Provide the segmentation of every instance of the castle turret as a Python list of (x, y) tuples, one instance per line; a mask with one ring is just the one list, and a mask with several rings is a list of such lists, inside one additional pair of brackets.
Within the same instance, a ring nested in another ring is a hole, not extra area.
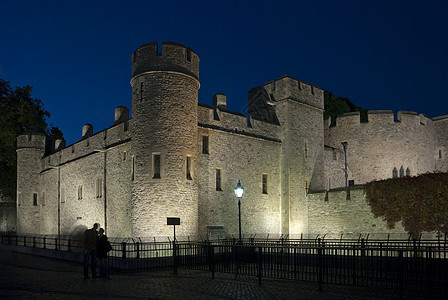
[(275, 81), (267, 83), (263, 86), (265, 97), (269, 97), (269, 106), (275, 107), (275, 112), (281, 126), (281, 136), (282, 144), (281, 155), (282, 201), (282, 230), (284, 234), (294, 234), (307, 233), (308, 227), (308, 214), (307, 193), (311, 190), (318, 190), (323, 188), (324, 160), (323, 153), (324, 147), (323, 124), (323, 117), (324, 103), (323, 90), (288, 76), (284, 76)]
[(132, 198), (133, 232), (135, 236), (149, 236), (172, 235), (172, 228), (166, 225), (167, 217), (180, 217), (182, 223), (178, 228), (179, 235), (196, 235), (198, 214), (197, 183), (194, 172), (196, 157), (197, 125), (197, 110), (199, 82), (199, 58), (192, 50), (180, 44), (164, 42), (160, 53), (156, 41), (137, 48), (132, 57), (132, 110), (133, 114), (132, 151), (135, 156), (135, 174)]
[(40, 220), (41, 206), (39, 184), (39, 176), (41, 169), (41, 159), (45, 153), (45, 135), (39, 134), (32, 134), (28, 133), (17, 137), (17, 224), (17, 230), (19, 234), (30, 233), (40, 233)]

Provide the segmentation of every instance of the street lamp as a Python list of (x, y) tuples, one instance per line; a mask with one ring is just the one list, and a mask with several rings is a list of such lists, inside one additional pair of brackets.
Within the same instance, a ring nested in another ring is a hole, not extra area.
[(241, 230), (241, 200), (244, 190), (240, 182), (240, 180), (239, 179), (237, 185), (234, 190), (235, 194), (238, 199), (239, 220), (239, 239), (238, 243), (241, 244), (242, 244)]

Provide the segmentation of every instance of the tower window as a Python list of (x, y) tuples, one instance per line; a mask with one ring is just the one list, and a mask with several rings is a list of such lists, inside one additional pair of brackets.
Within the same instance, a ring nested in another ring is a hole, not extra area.
[(153, 157), (153, 179), (157, 179), (161, 178), (161, 159), (160, 154), (154, 154)]
[(38, 204), (38, 195), (37, 193), (33, 193), (33, 206), (37, 206)]
[(394, 167), (393, 171), (392, 172), (392, 178), (397, 178), (398, 176), (398, 172), (396, 168)]
[(78, 186), (78, 200), (82, 200), (83, 196), (83, 188), (82, 186)]
[(400, 176), (400, 177), (404, 177), (404, 170), (402, 166), (401, 167), (399, 172)]
[(101, 198), (102, 196), (103, 185), (102, 182), (102, 178), (98, 177), (100, 178), (97, 178), (96, 183), (96, 198)]
[(202, 136), (202, 154), (209, 154), (209, 136)]
[(307, 143), (305, 143), (305, 147), (304, 150), (305, 154), (305, 158), (308, 158), (308, 150)]
[(127, 157), (127, 151), (123, 151), (123, 161), (126, 161)]
[(66, 194), (65, 189), (63, 186), (61, 189), (60, 199), (61, 203), (65, 203), (66, 201)]
[(188, 180), (192, 180), (191, 171), (191, 156), (187, 156), (186, 159), (186, 179)]
[(135, 156), (132, 156), (132, 160), (131, 171), (131, 179), (133, 182), (135, 175)]
[(216, 191), (222, 191), (221, 182), (221, 169), (216, 169)]
[(442, 150), (439, 150), (438, 153), (439, 153), (438, 156), (440, 160), (442, 157), (442, 153), (443, 155)]
[(264, 194), (268, 194), (268, 186), (267, 188), (268, 182), (267, 174), (262, 174), (262, 193)]
[(410, 176), (410, 170), (408, 167), (406, 170), (406, 176)]

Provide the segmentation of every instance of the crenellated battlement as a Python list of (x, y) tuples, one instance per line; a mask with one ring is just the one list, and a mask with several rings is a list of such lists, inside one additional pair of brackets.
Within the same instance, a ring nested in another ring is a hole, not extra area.
[(147, 72), (160, 71), (166, 71), (179, 72), (191, 76), (197, 80), (199, 79), (199, 58), (195, 52), (191, 49), (186, 47), (182, 44), (170, 42), (163, 42), (161, 51), (159, 51), (158, 42), (150, 42), (152, 43), (145, 44), (139, 47), (132, 55), (132, 78)]
[(46, 140), (46, 138), (44, 134), (34, 133), (26, 133), (19, 135), (17, 138), (17, 149), (32, 149), (45, 150)]
[(284, 76), (276, 80), (269, 82), (263, 85), (264, 88), (270, 96), (272, 101), (276, 102), (288, 99), (294, 100), (303, 103), (320, 109), (324, 109), (324, 91), (320, 88), (301, 81), (289, 76)]
[[(407, 111), (398, 111), (395, 119), (394, 111), (388, 110), (369, 110), (368, 113), (368, 122), (361, 122), (360, 116), (360, 112), (351, 112), (336, 116), (336, 126), (330, 128), (337, 128), (358, 127), (362, 124), (366, 124), (366, 126), (379, 125), (389, 125), (400, 124), (408, 126), (428, 125), (435, 121), (445, 119), (442, 117), (437, 117), (432, 119), (423, 114), (419, 114), (415, 112)], [(331, 118), (329, 118), (324, 121), (325, 123), (325, 128), (331, 127)]]

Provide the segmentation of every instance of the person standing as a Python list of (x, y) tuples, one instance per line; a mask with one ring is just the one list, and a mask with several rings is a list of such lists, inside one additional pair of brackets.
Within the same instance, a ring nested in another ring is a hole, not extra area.
[(96, 253), (96, 249), (98, 241), (98, 233), (97, 229), (99, 228), (99, 224), (95, 223), (91, 229), (89, 229), (84, 232), (84, 278), (89, 280), (88, 271), (89, 263), (91, 267), (92, 278), (96, 278), (96, 261), (97, 257)]
[(104, 233), (104, 229), (100, 227), (99, 231), (99, 235), (97, 247), (97, 256), (99, 264), (100, 277), (107, 278), (108, 276), (108, 267), (107, 254), (110, 249), (111, 249), (110, 244), (107, 237)]

